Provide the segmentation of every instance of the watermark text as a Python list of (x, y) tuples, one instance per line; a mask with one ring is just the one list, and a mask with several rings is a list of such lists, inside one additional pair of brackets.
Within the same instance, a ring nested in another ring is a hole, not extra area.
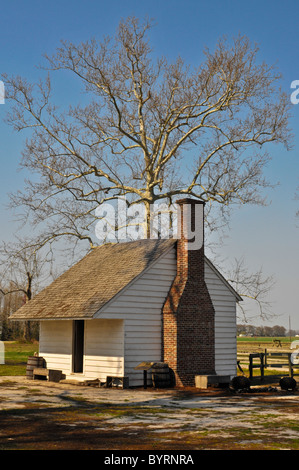
[(292, 81), (290, 86), (292, 89), (296, 89), (291, 93), (290, 99), (292, 104), (297, 105), (299, 102), (299, 80), (294, 80), (295, 81)]
[(3, 82), (1, 80), (0, 82), (0, 104), (5, 104), (5, 87)]
[(201, 248), (203, 244), (203, 205), (201, 204), (185, 204), (181, 205), (175, 203), (171, 205), (164, 203), (155, 203), (146, 208), (143, 203), (133, 204), (128, 204), (124, 197), (119, 197), (114, 204), (103, 203), (96, 209), (95, 214), (98, 220), (95, 227), (95, 232), (96, 236), (100, 241), (105, 242), (115, 243), (119, 241), (134, 240), (149, 238), (152, 239), (166, 239), (173, 238), (178, 239), (182, 237), (188, 242), (188, 249), (193, 250), (197, 250)]

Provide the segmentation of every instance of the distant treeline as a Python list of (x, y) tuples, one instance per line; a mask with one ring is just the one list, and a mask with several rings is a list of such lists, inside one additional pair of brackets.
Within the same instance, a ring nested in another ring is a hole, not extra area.
[(268, 326), (257, 326), (246, 324), (237, 324), (237, 335), (253, 336), (270, 337), (282, 337), (290, 335), (294, 336), (299, 332), (294, 330), (289, 331), (283, 326), (276, 325), (272, 327)]
[(39, 322), (27, 321), (10, 321), (10, 315), (23, 305), (25, 301), (23, 293), (17, 292), (13, 292), (0, 298), (0, 340), (4, 341), (15, 340), (23, 340), (27, 341), (34, 340), (38, 340), (39, 336)]

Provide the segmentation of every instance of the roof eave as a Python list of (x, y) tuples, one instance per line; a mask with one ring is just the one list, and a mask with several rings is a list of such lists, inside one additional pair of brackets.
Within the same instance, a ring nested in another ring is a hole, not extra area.
[(238, 293), (224, 277), (210, 260), (205, 256), (205, 260), (209, 266), (219, 277), (222, 281), (227, 287), (235, 297), (237, 302), (243, 301), (243, 299)]

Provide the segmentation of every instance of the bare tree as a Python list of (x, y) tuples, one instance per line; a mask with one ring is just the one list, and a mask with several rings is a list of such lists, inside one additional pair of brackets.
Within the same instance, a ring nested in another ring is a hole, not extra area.
[[(53, 57), (46, 57), (51, 70), (67, 70), (80, 80), (90, 98), (88, 104), (72, 106), (62, 112), (50, 102), (51, 88), (50, 75), (45, 82), (33, 85), (19, 77), (4, 77), (7, 96), (15, 105), (7, 121), (17, 130), (30, 129), (32, 138), (26, 142), (23, 158), (23, 166), (40, 175), (39, 181), (30, 181), (24, 194), (19, 193), (13, 197), (14, 204), (26, 206), (38, 223), (49, 217), (68, 219), (70, 233), (80, 238), (89, 235), (89, 216), (99, 204), (120, 195), (129, 195), (133, 203), (144, 203), (147, 208), (157, 200), (172, 200), (176, 195), (189, 194), (203, 200), (227, 206), (233, 203), (263, 203), (261, 191), (267, 184), (262, 175), (263, 168), (270, 157), (261, 148), (270, 142), (279, 142), (289, 146), (290, 134), (287, 126), (289, 105), (288, 99), (277, 87), (279, 76), (271, 65), (258, 64), (257, 48), (252, 46), (246, 37), (237, 37), (230, 46), (224, 39), (219, 41), (214, 53), (204, 50), (205, 61), (194, 70), (179, 58), (173, 64), (164, 59), (153, 60), (147, 36), (151, 24), (147, 21), (141, 24), (134, 17), (120, 23), (115, 39), (93, 40), (77, 45), (64, 41)], [(73, 225), (78, 218), (83, 219), (79, 232)]]
[(1, 333), (0, 336), (1, 340), (11, 340), (15, 339), (24, 338), (25, 331), (25, 327), (24, 322), (14, 322), (12, 323), (9, 319), (10, 315), (14, 312), (24, 304), (24, 294), (21, 292), (13, 290), (15, 286), (6, 285), (6, 287), (3, 286), (2, 292), (5, 291), (5, 295), (0, 295), (0, 329)]
[[(38, 249), (27, 246), (31, 243), (27, 241), (19, 241), (14, 243), (3, 243), (0, 250), (1, 271), (0, 286), (0, 295), (9, 297), (13, 294), (18, 294), (22, 295), (23, 303), (30, 301), (33, 296), (37, 293), (48, 275), (45, 275), (44, 269), (45, 265), (49, 261), (47, 256), (42, 256)], [(27, 320), (24, 324), (24, 330), (23, 337), (27, 340), (31, 339), (31, 322)], [(17, 307), (20, 307), (19, 302)]]
[[(20, 77), (4, 77), (7, 100), (11, 102), (11, 110), (6, 121), (18, 131), (28, 131), (28, 138), (23, 153), (22, 166), (37, 176), (28, 181), (25, 191), (12, 194), (11, 208), (25, 207), (24, 218), (40, 230), (35, 246), (50, 244), (62, 238), (86, 240), (92, 248), (97, 243), (92, 228), (96, 218), (95, 210), (102, 204), (121, 196), (126, 196), (128, 204), (142, 204), (146, 207), (147, 237), (150, 232), (150, 206), (158, 200), (171, 204), (178, 196), (189, 195), (207, 202), (207, 222), (211, 230), (218, 228), (228, 214), (230, 208), (237, 204), (264, 204), (263, 190), (270, 184), (263, 178), (263, 170), (270, 158), (267, 152), (268, 144), (276, 142), (289, 147), (291, 135), (288, 128), (289, 98), (279, 90), (279, 75), (274, 67), (258, 61), (258, 48), (245, 37), (239, 36), (230, 42), (224, 39), (219, 40), (214, 52), (205, 49), (203, 53), (204, 60), (196, 68), (186, 64), (181, 57), (171, 64), (166, 58), (156, 58), (150, 46), (148, 36), (152, 23), (147, 20), (141, 22), (133, 17), (122, 21), (114, 38), (105, 38), (102, 42), (93, 39), (77, 45), (64, 40), (53, 56), (46, 56), (48, 74), (46, 80), (33, 84)], [(51, 73), (68, 70), (68, 76), (78, 80), (86, 93), (80, 102), (61, 110), (52, 103)]]
[[(251, 272), (245, 262), (244, 258), (240, 259), (235, 259), (234, 264), (228, 274), (227, 272), (227, 279), (233, 286), (242, 298), (246, 301), (253, 301), (254, 305), (257, 306), (258, 312), (257, 316), (265, 321), (273, 316), (271, 308), (271, 303), (269, 300), (269, 295), (275, 284), (275, 280), (273, 276), (264, 276), (262, 268), (255, 272)], [(241, 302), (238, 305), (238, 311), (239, 319), (242, 321), (248, 320), (248, 308), (244, 307)]]

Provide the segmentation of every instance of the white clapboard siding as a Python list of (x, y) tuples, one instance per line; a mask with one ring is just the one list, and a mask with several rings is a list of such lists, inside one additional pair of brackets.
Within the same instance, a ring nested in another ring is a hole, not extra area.
[(133, 370), (141, 361), (146, 361), (161, 362), (161, 348), (162, 338), (161, 334), (162, 316), (162, 308), (174, 278), (176, 271), (175, 251), (173, 247), (172, 249), (160, 257), (155, 264), (148, 269), (119, 295), (98, 313), (99, 318), (115, 319), (124, 318), (124, 324), (125, 339), (124, 354), (125, 359), (124, 364), (125, 376), (129, 376), (129, 386), (141, 386), (143, 383), (143, 372)]
[(205, 279), (210, 295), (215, 311), (215, 365), (216, 373), (220, 375), (236, 375), (237, 354), (236, 333), (236, 298), (234, 294), (227, 285), (210, 265), (209, 263), (205, 263)]
[(95, 377), (99, 378), (104, 383), (107, 376), (116, 376), (120, 377), (124, 376), (124, 324), (123, 320), (94, 319), (85, 321), (85, 344), (84, 367), (84, 376), (91, 379)]
[(83, 373), (77, 374), (72, 374), (72, 360), (73, 322), (66, 320), (41, 321), (40, 340), (40, 356), (44, 357), (46, 363), (46, 367), (50, 369), (59, 369), (68, 378), (91, 379), (98, 378), (105, 383), (107, 375), (116, 376), (124, 376), (124, 331), (123, 320), (102, 320), (85, 320), (84, 348), (84, 356)]
[(47, 368), (52, 369), (57, 369), (62, 370), (63, 374), (69, 375), (71, 371), (72, 357), (72, 322), (67, 320), (49, 320), (49, 321), (40, 321), (40, 335), (39, 354), (45, 359)]

